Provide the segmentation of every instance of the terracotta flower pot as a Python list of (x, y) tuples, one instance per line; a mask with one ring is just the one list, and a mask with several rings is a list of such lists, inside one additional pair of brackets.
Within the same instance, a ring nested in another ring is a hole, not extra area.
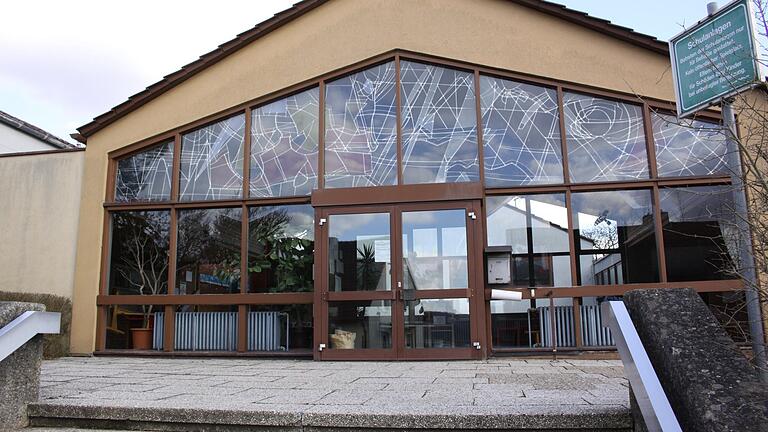
[(133, 349), (138, 350), (150, 350), (152, 347), (152, 340), (153, 332), (151, 328), (132, 328), (131, 331), (132, 343)]

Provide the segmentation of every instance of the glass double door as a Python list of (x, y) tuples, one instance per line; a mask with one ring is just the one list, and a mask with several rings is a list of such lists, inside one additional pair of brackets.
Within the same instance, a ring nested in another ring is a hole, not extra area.
[(478, 271), (475, 264), (481, 262), (482, 251), (476, 248), (480, 233), (479, 205), (474, 202), (332, 208), (320, 210), (320, 281), (318, 305), (319, 359), (475, 358), (481, 355), (479, 348), (480, 330), (472, 320), (483, 314), (474, 309), (482, 306), (482, 295), (476, 295)]

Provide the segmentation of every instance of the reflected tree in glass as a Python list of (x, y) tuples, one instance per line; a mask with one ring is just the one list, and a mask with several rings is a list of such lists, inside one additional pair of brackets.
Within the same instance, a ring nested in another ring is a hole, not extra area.
[(241, 208), (226, 208), (220, 209), (178, 210), (177, 270), (176, 285), (177, 294), (214, 294), (239, 292), (240, 270), (240, 252)]
[[(112, 234), (110, 262), (110, 294), (127, 295), (158, 295), (167, 293), (169, 257), (169, 235), (170, 215), (168, 211), (138, 211), (136, 212), (117, 212), (112, 214)], [(142, 306), (144, 317), (144, 327), (146, 328), (153, 308), (151, 304)]]

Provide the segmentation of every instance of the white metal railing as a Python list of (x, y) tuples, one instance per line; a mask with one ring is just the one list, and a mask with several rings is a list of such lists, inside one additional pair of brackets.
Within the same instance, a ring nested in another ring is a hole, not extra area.
[(2, 361), (22, 346), (28, 341), (38, 334), (58, 334), (60, 330), (61, 313), (56, 312), (26, 311), (9, 323), (0, 329), (0, 361)]
[(622, 301), (608, 301), (601, 304), (604, 325), (610, 327), (617, 348), (624, 366), (624, 371), (629, 381), (648, 432), (682, 432), (679, 424), (642, 343), (625, 305)]

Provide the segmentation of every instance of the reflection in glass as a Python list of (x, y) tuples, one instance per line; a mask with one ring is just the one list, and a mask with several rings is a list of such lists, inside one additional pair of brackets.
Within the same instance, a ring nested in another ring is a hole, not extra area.
[(397, 181), (397, 131), (395, 73), (394, 62), (388, 62), (339, 79), (326, 84), (325, 114), (325, 188), (395, 185)]
[(552, 347), (555, 336), (557, 339), (557, 346), (575, 346), (573, 319), (573, 302), (571, 298), (555, 298), (554, 303), (556, 312), (555, 317), (556, 331), (552, 334), (551, 329), (550, 300), (524, 300), (519, 302), (505, 301), (491, 301), (491, 329), (493, 348), (533, 348)]
[(401, 113), (403, 156), (403, 179), (405, 184), (430, 183), (472, 182), (479, 181), (476, 105), (473, 74), (466, 72), (402, 60), (401, 65), (401, 91), (402, 109)]
[(267, 293), (298, 292), (309, 292), (313, 290), (314, 236), (314, 209), (309, 205), (284, 205), (280, 206), (249, 207), (248, 274), (248, 292)]
[[(162, 337), (152, 337), (147, 345), (141, 339), (142, 329), (151, 329), (153, 335), (163, 335), (163, 325), (162, 320), (157, 320), (156, 312), (162, 313), (163, 305), (109, 305), (106, 309), (108, 324), (105, 337), (105, 349), (114, 349), (123, 350), (127, 349), (162, 350)], [(138, 336), (135, 331), (139, 332)]]
[(117, 167), (115, 187), (115, 201), (119, 202), (140, 201), (161, 201), (170, 199), (173, 158), (173, 141), (166, 143), (121, 159), (117, 161)]
[(169, 245), (170, 215), (169, 211), (129, 211), (131, 212), (112, 212), (110, 265), (109, 270), (109, 294), (118, 295), (154, 295), (167, 293), (169, 257)]
[(317, 187), (318, 133), (318, 120), (319, 114), (318, 101), (319, 91), (317, 87), (278, 100), (252, 110), (250, 176), (250, 196), (255, 197), (273, 197), (307, 195)]
[(461, 348), (470, 346), (469, 299), (422, 299), (405, 302), (405, 346), (410, 349), (417, 348)]
[(486, 198), (487, 212), (487, 222), (486, 226), (488, 246), (510, 246), (512, 250), (512, 286), (522, 287), (533, 286), (572, 286), (569, 252), (568, 219), (564, 194), (536, 194), (538, 195), (496, 196)]
[(370, 301), (348, 302), (328, 302), (329, 319), (328, 321), (330, 349), (387, 349), (392, 347), (392, 314), (391, 300), (371, 300)]
[(563, 183), (563, 171), (557, 97), (557, 92), (552, 89), (481, 75), (480, 84), (484, 155), (485, 184), (490, 187), (515, 185)]
[(620, 102), (566, 92), (564, 96), (564, 113), (570, 175), (573, 182), (615, 181), (643, 179), (649, 176), (642, 111), (641, 107)]
[(466, 214), (464, 209), (452, 210), (402, 212), (403, 254), (403, 288), (420, 290), (468, 288)]
[(183, 201), (194, 200), (215, 200), (242, 197), (242, 189), (244, 132), (245, 118), (242, 114), (218, 122), (183, 135), (180, 162), (180, 186), (179, 199)]
[(719, 125), (707, 122), (692, 120), (678, 120), (675, 116), (656, 113), (652, 113), (653, 138), (655, 143), (658, 175), (662, 177), (702, 176), (720, 173), (730, 174), (731, 170), (728, 166), (727, 145), (725, 135), (721, 130)]
[(240, 289), (240, 256), (241, 208), (225, 208), (221, 209), (178, 210), (177, 270), (176, 275), (176, 294), (209, 294), (238, 293)]
[(250, 306), (247, 318), (247, 351), (264, 351), (311, 352), (313, 345), (313, 308), (311, 304)]
[[(177, 307), (173, 318), (175, 331), (174, 340), (174, 350), (179, 351), (233, 351), (237, 350), (238, 318), (238, 306), (234, 305), (218, 306), (196, 305), (183, 305)], [(164, 312), (159, 312), (155, 315), (157, 320), (162, 320)], [(160, 338), (161, 334), (155, 337)]]
[(354, 214), (330, 215), (328, 219), (329, 231), (328, 257), (329, 291), (378, 291), (391, 290), (391, 257), (390, 234), (390, 217), (388, 213), (371, 213), (369, 214)]
[(733, 221), (732, 187), (728, 186), (705, 186), (697, 187), (660, 189), (660, 195), (667, 274), (669, 281), (689, 281), (731, 279), (738, 277), (733, 273), (738, 257), (738, 230)]
[[(658, 267), (652, 202), (650, 190), (623, 190), (600, 192), (581, 192), (572, 194), (572, 205), (574, 233), (576, 240), (576, 250), (580, 265), (578, 269), (580, 284), (585, 285), (603, 283), (641, 283), (658, 281)], [(617, 278), (607, 279), (600, 275), (607, 270), (614, 273), (621, 272)]]

